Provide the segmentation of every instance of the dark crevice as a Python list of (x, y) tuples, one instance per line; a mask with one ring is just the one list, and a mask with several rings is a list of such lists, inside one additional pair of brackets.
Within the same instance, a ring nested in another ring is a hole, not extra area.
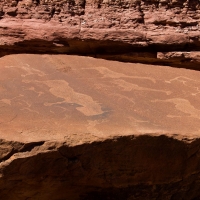
[(8, 154), (2, 158), (0, 159), (0, 163), (5, 161), (9, 159), (10, 157), (16, 153), (18, 153), (18, 150), (16, 149), (12, 149), (9, 154)]
[(35, 142), (27, 143), (23, 145), (20, 143), (19, 143), (21, 147), (21, 148), (18, 149), (18, 148), (13, 147), (11, 151), (5, 156), (0, 159), (0, 162), (3, 162), (11, 158), (11, 156), (12, 156), (17, 153), (20, 153), (29, 152), (34, 149), (34, 148), (38, 146), (41, 146), (46, 142), (42, 141), (40, 142)]
[[(10, 46), (8, 45), (2, 46), (4, 45), (0, 45), (1, 55), (4, 55), (18, 53), (47, 53), (53, 53), (57, 54), (61, 53), (72, 54), (99, 54), (97, 53), (110, 55), (111, 54), (122, 54), (134, 52), (159, 52), (182, 51), (200, 51), (200, 44), (197, 40), (193, 43), (169, 44), (155, 44), (147, 43), (146, 46), (142, 46), (136, 43), (135, 44), (131, 44), (121, 41), (117, 41), (105, 40), (103, 41), (93, 40), (69, 39), (63, 38), (57, 38), (52, 41), (48, 41), (44, 39), (25, 40), (22, 42), (15, 43), (15, 44)], [(141, 42), (146, 42), (146, 38), (145, 40), (141, 40)], [(56, 43), (57, 43), (63, 46), (57, 46)]]
[(125, 42), (105, 40), (106, 41), (91, 40), (69, 39), (58, 37), (51, 41), (44, 40), (38, 39), (25, 41), (16, 43), (11, 46), (7, 45), (3, 46), (0, 46), (0, 56), (3, 56), (11, 54), (27, 53), (32, 54), (63, 54), (74, 55), (89, 56), (97, 58), (101, 58), (109, 60), (114, 60), (124, 62), (130, 62), (134, 63), (137, 62), (146, 64), (161, 65), (165, 65), (175, 67), (187, 68), (190, 69), (199, 70), (199, 60), (193, 60), (189, 57), (190, 58), (181, 57), (166, 59), (157, 59), (157, 52), (191, 52), (200, 51), (200, 44), (197, 40), (192, 43), (172, 44), (153, 44), (149, 43), (145, 46), (140, 46), (137, 44), (130, 44)]
[(29, 152), (35, 148), (36, 147), (41, 146), (46, 142), (42, 141), (40, 142), (33, 142), (24, 144), (24, 146), (18, 151), (21, 152)]

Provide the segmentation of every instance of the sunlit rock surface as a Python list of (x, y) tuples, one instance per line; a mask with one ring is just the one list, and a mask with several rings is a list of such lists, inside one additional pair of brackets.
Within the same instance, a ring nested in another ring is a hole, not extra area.
[(21, 54), (1, 57), (0, 62), (0, 196), (2, 200), (50, 200), (59, 200), (63, 199), (76, 200), (94, 200), (111, 199), (115, 200), (176, 199), (200, 199), (200, 153), (199, 149), (200, 121), (200, 72), (192, 70), (140, 64), (123, 63), (87, 57), (60, 55), (35, 55)]

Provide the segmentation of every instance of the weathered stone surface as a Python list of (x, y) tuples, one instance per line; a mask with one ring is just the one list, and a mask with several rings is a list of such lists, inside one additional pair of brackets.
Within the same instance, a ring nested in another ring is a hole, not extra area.
[(97, 57), (104, 57), (111, 59), (126, 61), (172, 65), (193, 68), (198, 68), (199, 61), (193, 63), (191, 59), (163, 59), (157, 59), (157, 54), (161, 52), (165, 53), (195, 51), (199, 56), (200, 46), (199, 38), (200, 32), (199, 26), (200, 12), (200, 4), (198, 0), (177, 0), (173, 1), (163, 0), (79, 0), (48, 1), (24, 0), (15, 1), (0, 0), (0, 45), (1, 55), (24, 52), (35, 53), (45, 53), (49, 52), (54, 53), (64, 53), (89, 55)]
[(200, 142), (199, 138), (200, 122), (200, 83), (199, 78), (200, 72), (186, 69), (179, 69), (169, 67), (124, 63), (84, 57), (61, 55), (22, 55), (7, 56), (0, 58), (0, 179), (0, 196), (2, 200), (23, 200), (27, 199), (42, 200), (80, 199), (85, 200), (111, 199), (116, 200), (173, 199), (191, 200), (200, 198), (200, 155), (199, 148)]

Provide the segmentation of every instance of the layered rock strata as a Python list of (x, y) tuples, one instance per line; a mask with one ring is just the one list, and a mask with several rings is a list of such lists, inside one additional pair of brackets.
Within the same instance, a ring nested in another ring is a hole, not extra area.
[(0, 163), (0, 200), (59, 200), (63, 199), (76, 200), (153, 200), (196, 200), (200, 198), (200, 130), (200, 83), (199, 78), (200, 72), (191, 70), (149, 65), (124, 63), (84, 57), (60, 55), (21, 55), (7, 56), (0, 58)]
[(151, 63), (198, 68), (199, 59), (193, 56), (194, 52), (199, 58), (200, 45), (199, 39), (200, 31), (199, 25), (200, 13), (200, 4), (198, 0), (147, 0), (143, 1), (139, 0), (65, 0), (61, 1), (45, 0), (0, 0), (0, 45), (1, 55), (24, 52), (36, 53), (60, 53), (88, 55), (110, 59), (126, 61)]

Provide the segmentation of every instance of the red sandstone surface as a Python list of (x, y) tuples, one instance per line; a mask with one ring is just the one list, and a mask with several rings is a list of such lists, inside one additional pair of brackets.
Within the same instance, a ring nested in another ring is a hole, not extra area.
[(23, 200), (28, 199), (51, 200), (71, 199), (92, 200), (111, 199), (115, 200), (172, 199), (198, 199), (200, 195), (199, 185), (200, 165), (199, 138), (200, 122), (200, 83), (199, 78), (200, 72), (192, 70), (140, 64), (123, 63), (85, 57), (62, 55), (38, 55), (22, 54), (20, 55), (11, 55), (0, 58), (0, 169), (0, 197), (4, 200)]

